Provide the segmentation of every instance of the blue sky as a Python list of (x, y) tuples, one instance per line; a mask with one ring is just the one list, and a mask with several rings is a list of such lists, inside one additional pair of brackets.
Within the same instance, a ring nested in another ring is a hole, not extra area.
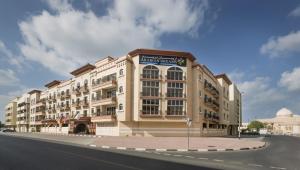
[[(257, 1), (240, 1), (236, 0), (224, 1), (215, 0), (207, 1), (174, 1), (170, 0), (158, 1), (134, 0), (129, 3), (125, 1), (89, 0), (29, 0), (23, 1), (11, 0), (0, 2), (0, 107), (3, 109), (8, 100), (33, 88), (42, 88), (44, 84), (54, 79), (66, 79), (70, 77), (68, 73), (73, 69), (88, 62), (92, 62), (107, 55), (120, 56), (136, 48), (155, 48), (188, 51), (194, 54), (200, 63), (207, 65), (215, 73), (227, 73), (237, 84), (240, 90), (244, 92), (243, 116), (244, 122), (256, 118), (272, 117), (280, 108), (285, 107), (296, 113), (300, 114), (300, 21), (300, 1), (291, 0), (287, 1)], [(1, 111), (0, 120), (4, 119)]]

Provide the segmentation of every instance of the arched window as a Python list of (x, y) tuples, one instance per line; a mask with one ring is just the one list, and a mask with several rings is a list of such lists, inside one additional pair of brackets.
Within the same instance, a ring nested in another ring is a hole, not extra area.
[(158, 79), (159, 77), (159, 69), (156, 67), (152, 65), (149, 65), (143, 68), (142, 78)]
[(96, 80), (92, 79), (92, 85), (95, 85), (95, 81)]
[(119, 71), (119, 75), (122, 76), (123, 74), (123, 69), (120, 69)]
[(84, 81), (84, 86), (88, 86), (88, 80), (86, 78)]
[(119, 104), (119, 110), (123, 110), (123, 104)]
[(80, 88), (80, 82), (77, 83), (77, 88)]
[(183, 72), (181, 68), (176, 67), (172, 67), (168, 69), (167, 74), (167, 79), (170, 80), (183, 80)]
[(119, 89), (119, 93), (123, 93), (123, 86), (120, 86)]

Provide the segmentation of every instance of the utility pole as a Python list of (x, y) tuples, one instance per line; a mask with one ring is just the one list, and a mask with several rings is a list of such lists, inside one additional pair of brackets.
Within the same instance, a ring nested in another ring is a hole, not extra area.
[(187, 144), (188, 148), (189, 151), (189, 145), (190, 141), (189, 143), (190, 138), (189, 140), (190, 136), (190, 127), (192, 122), (192, 118), (191, 120), (188, 116), (186, 119), (187, 127), (187, 133), (188, 141), (187, 139), (188, 142)]
[(240, 94), (240, 98), (239, 102), (240, 100), (239, 106), (240, 104), (239, 111), (239, 116), (238, 131), (238, 139), (240, 139), (241, 135), (241, 121), (242, 107), (242, 94), (244, 94), (244, 92), (241, 92)]

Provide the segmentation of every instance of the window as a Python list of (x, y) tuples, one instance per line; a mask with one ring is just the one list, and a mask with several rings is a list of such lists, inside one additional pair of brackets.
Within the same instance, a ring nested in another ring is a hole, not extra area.
[(143, 81), (142, 84), (142, 96), (159, 96), (159, 82), (157, 81)]
[(122, 76), (123, 74), (123, 69), (120, 69), (119, 71), (119, 75)]
[(123, 104), (119, 104), (119, 110), (123, 110)]
[(170, 80), (183, 80), (183, 73), (182, 69), (181, 69), (177, 67), (172, 67), (168, 69), (167, 74), (167, 79)]
[(183, 83), (171, 82), (170, 81), (167, 85), (167, 97), (183, 97)]
[(123, 93), (123, 86), (120, 86), (119, 89), (119, 93)]
[(142, 102), (142, 114), (145, 115), (159, 115), (159, 100), (157, 99), (144, 99)]
[(115, 113), (115, 109), (117, 108), (113, 107), (107, 107), (106, 110), (106, 114), (109, 115), (114, 115)]
[(88, 86), (88, 80), (86, 78), (84, 81), (84, 86)]
[(156, 67), (151, 65), (147, 65), (149, 66), (144, 67), (143, 70), (142, 78), (157, 79), (159, 78), (159, 69)]
[(80, 83), (78, 81), (77, 86), (77, 88), (80, 88)]
[(167, 115), (184, 115), (183, 108), (183, 100), (168, 100), (167, 107)]

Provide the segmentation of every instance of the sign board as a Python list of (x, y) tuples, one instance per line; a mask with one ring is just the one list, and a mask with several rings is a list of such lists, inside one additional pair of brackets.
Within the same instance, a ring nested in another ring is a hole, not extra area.
[(156, 65), (171, 66), (175, 66), (186, 67), (186, 62), (187, 62), (185, 57), (175, 56), (171, 56), (153, 55), (140, 55), (139, 60), (139, 64), (151, 64)]

